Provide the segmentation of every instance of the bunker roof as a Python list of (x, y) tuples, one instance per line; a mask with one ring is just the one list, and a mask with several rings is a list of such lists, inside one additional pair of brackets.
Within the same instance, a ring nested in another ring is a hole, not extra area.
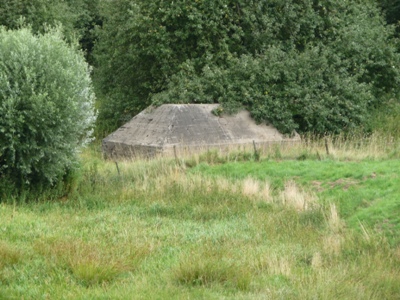
[(297, 142), (301, 139), (297, 134), (293, 137), (289, 138), (279, 133), (277, 129), (270, 125), (265, 124), (257, 124), (251, 117), (249, 112), (244, 110), (235, 115), (217, 115), (212, 112), (218, 108), (218, 104), (165, 104), (158, 107), (150, 107), (137, 115), (130, 121), (105, 138), (102, 145), (104, 154), (108, 157), (129, 157), (144, 156), (149, 157), (159, 154), (176, 154), (176, 150), (189, 152), (205, 150), (212, 148), (226, 148), (234, 146), (239, 146), (288, 142)]

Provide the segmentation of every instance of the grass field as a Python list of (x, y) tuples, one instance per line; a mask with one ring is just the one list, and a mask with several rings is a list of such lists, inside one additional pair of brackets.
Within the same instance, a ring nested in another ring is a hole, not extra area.
[(33, 202), (11, 199), (0, 204), (0, 299), (400, 299), (400, 162), (396, 148), (369, 143), (336, 147), (329, 142), (329, 153), (325, 153), (325, 143), (321, 142), (288, 149), (272, 148), (258, 154), (240, 152), (224, 155), (214, 152), (183, 159), (157, 159), (149, 161), (119, 162), (104, 161), (96, 151), (86, 151), (82, 156), (83, 166), (67, 195), (43, 196)]

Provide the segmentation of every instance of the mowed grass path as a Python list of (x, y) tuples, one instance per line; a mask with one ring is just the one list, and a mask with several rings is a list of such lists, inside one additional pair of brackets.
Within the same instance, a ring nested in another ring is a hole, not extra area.
[(399, 161), (362, 161), (358, 162), (316, 161), (272, 161), (233, 163), (214, 165), (201, 164), (191, 169), (183, 168), (171, 160), (119, 163), (119, 175), (113, 162), (107, 162), (95, 157), (86, 157), (79, 181), (69, 196), (50, 200), (40, 199), (35, 203), (13, 203), (12, 199), (0, 205), (0, 299), (396, 299), (400, 298), (400, 248), (398, 242), (398, 202), (396, 197), (399, 193)]

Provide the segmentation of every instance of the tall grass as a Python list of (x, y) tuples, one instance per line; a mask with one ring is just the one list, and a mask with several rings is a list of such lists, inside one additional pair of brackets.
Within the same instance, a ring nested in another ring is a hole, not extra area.
[[(394, 190), (398, 178), (390, 169), (397, 161), (384, 161), (394, 157), (392, 149), (371, 145), (366, 142), (350, 144), (348, 140), (337, 140), (333, 138), (325, 140), (304, 139), (301, 144), (259, 148), (260, 160), (255, 159), (253, 149), (242, 149), (243, 153), (215, 151), (203, 154), (188, 154), (177, 158), (159, 157), (153, 160), (121, 161), (104, 160), (96, 147), (82, 152), (82, 168), (74, 175), (67, 192), (49, 200), (44, 196), (35, 202), (22, 203), (7, 201), (0, 204), (0, 298), (9, 299), (102, 299), (331, 299), (400, 299), (400, 247), (392, 236), (386, 236), (380, 227), (376, 228), (361, 218), (353, 224), (352, 217), (360, 207), (371, 208), (370, 202), (362, 202), (370, 196), (391, 200), (389, 191)], [(386, 182), (383, 191), (379, 190), (381, 182)]]
[(150, 253), (149, 247), (145, 245), (141, 246), (134, 244), (119, 243), (116, 245), (97, 244), (93, 242), (89, 243), (78, 239), (67, 240), (64, 239), (60, 240), (42, 240), (38, 241), (33, 245), (36, 252), (41, 255), (48, 258), (51, 262), (66, 268), (71, 272), (75, 279), (85, 285), (89, 285), (100, 284), (112, 281), (121, 274), (137, 269), (142, 259)]
[[(270, 159), (324, 160), (324, 159), (347, 160), (382, 159), (395, 159), (400, 158), (400, 139), (397, 134), (391, 134), (383, 129), (372, 133), (366, 133), (362, 131), (355, 131), (350, 133), (335, 135), (327, 135), (323, 137), (317, 137), (312, 134), (306, 134), (302, 136), (300, 142), (289, 142), (260, 144), (248, 145), (242, 145), (218, 147), (205, 147), (191, 150), (187, 148), (175, 153), (175, 162), (183, 167), (193, 167), (202, 163), (213, 164), (218, 164), (230, 162), (251, 161), (256, 161)], [(164, 155), (169, 158), (172, 154), (168, 152)], [(157, 158), (162, 158), (164, 154), (160, 154)]]

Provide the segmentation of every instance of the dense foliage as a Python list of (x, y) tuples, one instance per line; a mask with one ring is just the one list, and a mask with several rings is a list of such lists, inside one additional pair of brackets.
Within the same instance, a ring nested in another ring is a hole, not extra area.
[(100, 4), (101, 0), (65, 0), (61, 1), (45, 0), (0, 0), (0, 25), (4, 26), (9, 29), (18, 29), (23, 24), (29, 24), (34, 33), (44, 33), (47, 27), (62, 24), (63, 34), (68, 41), (79, 39), (82, 49), (86, 51), (86, 56), (89, 62), (92, 62), (91, 52), (96, 38), (94, 32), (94, 27), (101, 24), (98, 8)]
[(390, 24), (395, 24), (399, 22), (400, 20), (400, 0), (379, 0), (378, 3), (384, 11), (386, 18), (387, 22)]
[(65, 1), (37, 0), (0, 0), (0, 24), (10, 29), (17, 29), (21, 24), (21, 20), (29, 24), (34, 32), (44, 32), (46, 26), (53, 26), (59, 23), (63, 23), (65, 32), (68, 34), (72, 34), (73, 24), (75, 20), (75, 16), (73, 15)]
[(64, 176), (76, 163), (76, 153), (79, 147), (90, 140), (90, 130), (95, 119), (93, 107), (94, 101), (94, 95), (88, 66), (81, 52), (65, 43), (59, 31), (55, 29), (41, 35), (33, 35), (29, 29), (25, 28), (13, 31), (0, 27), (0, 178), (2, 183), (6, 178), (20, 187), (27, 184), (44, 185), (52, 184)]
[(399, 57), (390, 39), (394, 32), (393, 28), (386, 26), (380, 10), (373, 1), (275, 1), (238, 0), (199, 1), (117, 0), (104, 9), (104, 25), (99, 34), (99, 42), (96, 50), (98, 62), (96, 81), (103, 94), (100, 110), (102, 120), (112, 120), (115, 125), (152, 103), (179, 102), (217, 102), (222, 104), (225, 110), (232, 111), (244, 106), (249, 109), (258, 121), (269, 121), (283, 131), (288, 133), (295, 129), (322, 133), (343, 131), (366, 124), (369, 110), (382, 104), (382, 99), (388, 98), (397, 93), (399, 81)]

